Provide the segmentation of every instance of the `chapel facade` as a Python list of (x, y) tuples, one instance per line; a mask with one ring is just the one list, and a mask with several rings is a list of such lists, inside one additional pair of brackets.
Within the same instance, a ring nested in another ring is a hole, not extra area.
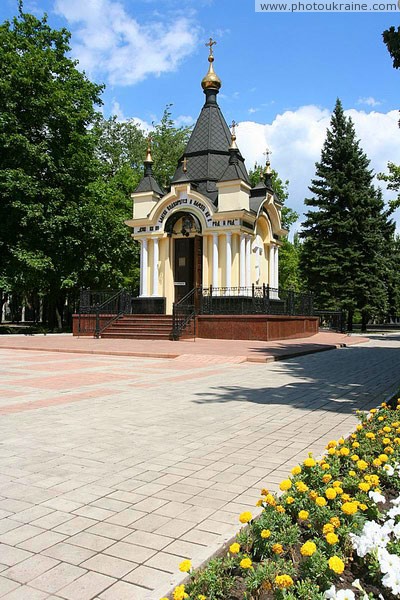
[(209, 69), (201, 83), (205, 97), (205, 101), (175, 173), (169, 191), (163, 190), (153, 175), (150, 144), (144, 164), (144, 176), (133, 193), (133, 218), (125, 223), (133, 229), (132, 237), (140, 243), (140, 298), (164, 298), (166, 315), (172, 313), (174, 303), (179, 301), (194, 288), (211, 289), (214, 295), (251, 295), (252, 286), (267, 286), (278, 299), (279, 277), (278, 258), (281, 238), (287, 234), (281, 223), (281, 204), (273, 191), (270, 165), (268, 160), (260, 182), (252, 189), (244, 159), (236, 143), (235, 123), (231, 132), (216, 101), (222, 82), (214, 71), (213, 41), (209, 41)]

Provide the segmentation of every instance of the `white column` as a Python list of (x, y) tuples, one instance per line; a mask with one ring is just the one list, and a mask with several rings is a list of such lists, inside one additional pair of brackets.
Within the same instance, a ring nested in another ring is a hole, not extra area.
[(153, 293), (152, 295), (157, 297), (158, 295), (158, 271), (159, 249), (159, 242), (158, 238), (153, 238)]
[(147, 272), (148, 262), (148, 242), (147, 238), (140, 239), (141, 246), (140, 269), (140, 296), (147, 296), (148, 294)]
[(275, 286), (278, 290), (279, 286), (279, 248), (277, 245), (275, 248)]
[(231, 281), (232, 261), (232, 243), (231, 245), (232, 237), (232, 233), (230, 232), (226, 232), (226, 280), (225, 278), (226, 283), (226, 287), (229, 288), (231, 287)]
[(245, 236), (244, 234), (240, 234), (240, 280), (239, 285), (244, 288), (246, 285), (246, 241)]
[(274, 288), (275, 287), (274, 282), (275, 284), (275, 259), (274, 246), (270, 246), (269, 249), (269, 277), (268, 279), (270, 288)]
[(214, 288), (218, 288), (218, 237), (218, 233), (213, 233), (213, 248), (212, 271), (212, 285)]
[[(246, 287), (250, 288), (251, 286), (251, 236), (247, 236), (246, 239)], [(250, 293), (250, 289), (248, 292)]]

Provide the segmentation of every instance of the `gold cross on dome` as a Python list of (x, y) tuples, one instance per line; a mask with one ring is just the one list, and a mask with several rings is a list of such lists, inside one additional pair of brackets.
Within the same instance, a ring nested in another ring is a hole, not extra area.
[(212, 56), (213, 56), (213, 51), (212, 47), (218, 43), (210, 37), (208, 43), (204, 43), (206, 44), (204, 45), (209, 47), (209, 55)]
[(232, 120), (231, 127), (232, 131), (232, 135), (234, 136), (236, 132), (236, 127), (237, 127), (240, 125), (234, 121), (236, 120)]
[(272, 153), (272, 151), (267, 147), (265, 152), (263, 153), (266, 158), (266, 162), (269, 163), (270, 161), (270, 156)]
[(186, 173), (187, 171), (187, 160), (186, 155), (183, 160), (183, 164), (182, 169), (183, 167), (183, 172)]

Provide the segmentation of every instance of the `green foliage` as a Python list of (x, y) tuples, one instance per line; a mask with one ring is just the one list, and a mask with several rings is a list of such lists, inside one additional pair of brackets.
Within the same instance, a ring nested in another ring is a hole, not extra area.
[(389, 212), (385, 209), (381, 194), (372, 184), (373, 173), (369, 168), (369, 161), (359, 145), (351, 119), (345, 117), (341, 102), (337, 100), (321, 155), (321, 160), (316, 165), (316, 176), (309, 187), (314, 196), (304, 202), (312, 209), (307, 212), (303, 230), (300, 235), (304, 240), (300, 261), (302, 274), (315, 298), (316, 305), (322, 308), (347, 309), (351, 319), (356, 308), (361, 311), (364, 329), (369, 318), (386, 315), (388, 308), (388, 282), (390, 267), (388, 248), (393, 241), (394, 225), (389, 219)]
[(191, 131), (191, 127), (176, 127), (172, 118), (170, 109), (172, 105), (168, 104), (165, 109), (160, 123), (156, 124), (153, 123), (154, 129), (151, 135), (152, 141), (152, 153), (154, 162), (153, 169), (154, 175), (158, 181), (164, 188), (168, 188), (177, 166), (179, 160), (183, 153)]
[(382, 35), (383, 36), (383, 40), (386, 45), (389, 52), (393, 60), (393, 67), (397, 69), (400, 68), (400, 27), (397, 27), (397, 31), (392, 25), (389, 29), (384, 31)]
[(230, 559), (217, 558), (209, 562), (206, 569), (197, 571), (193, 575), (188, 590), (190, 591), (191, 597), (196, 598), (201, 594), (206, 595), (208, 600), (226, 600), (234, 584), (234, 578), (230, 572), (232, 566)]
[(325, 594), (319, 591), (320, 587), (316, 583), (310, 579), (305, 579), (296, 583), (292, 591), (287, 591), (284, 597), (288, 600), (322, 600), (325, 598)]
[(387, 189), (396, 192), (397, 197), (389, 202), (389, 205), (392, 211), (393, 211), (400, 207), (400, 166), (390, 162), (388, 164), (388, 174), (382, 173), (378, 174), (378, 179), (387, 182)]

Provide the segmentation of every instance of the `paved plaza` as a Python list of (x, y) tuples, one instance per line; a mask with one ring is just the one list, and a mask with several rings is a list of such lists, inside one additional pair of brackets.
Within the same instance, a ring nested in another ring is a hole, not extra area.
[[(242, 362), (235, 353), (181, 353), (175, 358), (82, 354), (38, 350), (8, 349), (5, 337), (0, 343), (0, 598), (8, 600), (126, 600), (159, 599), (183, 578), (177, 567), (183, 558), (190, 558), (198, 566), (238, 531), (238, 514), (246, 509), (254, 513), (261, 486), (274, 489), (291, 467), (312, 451), (318, 456), (329, 439), (348, 434), (356, 425), (355, 410), (369, 408), (395, 392), (400, 382), (400, 335), (374, 336), (368, 342), (336, 350), (267, 363)], [(32, 348), (37, 341), (24, 339)]]

